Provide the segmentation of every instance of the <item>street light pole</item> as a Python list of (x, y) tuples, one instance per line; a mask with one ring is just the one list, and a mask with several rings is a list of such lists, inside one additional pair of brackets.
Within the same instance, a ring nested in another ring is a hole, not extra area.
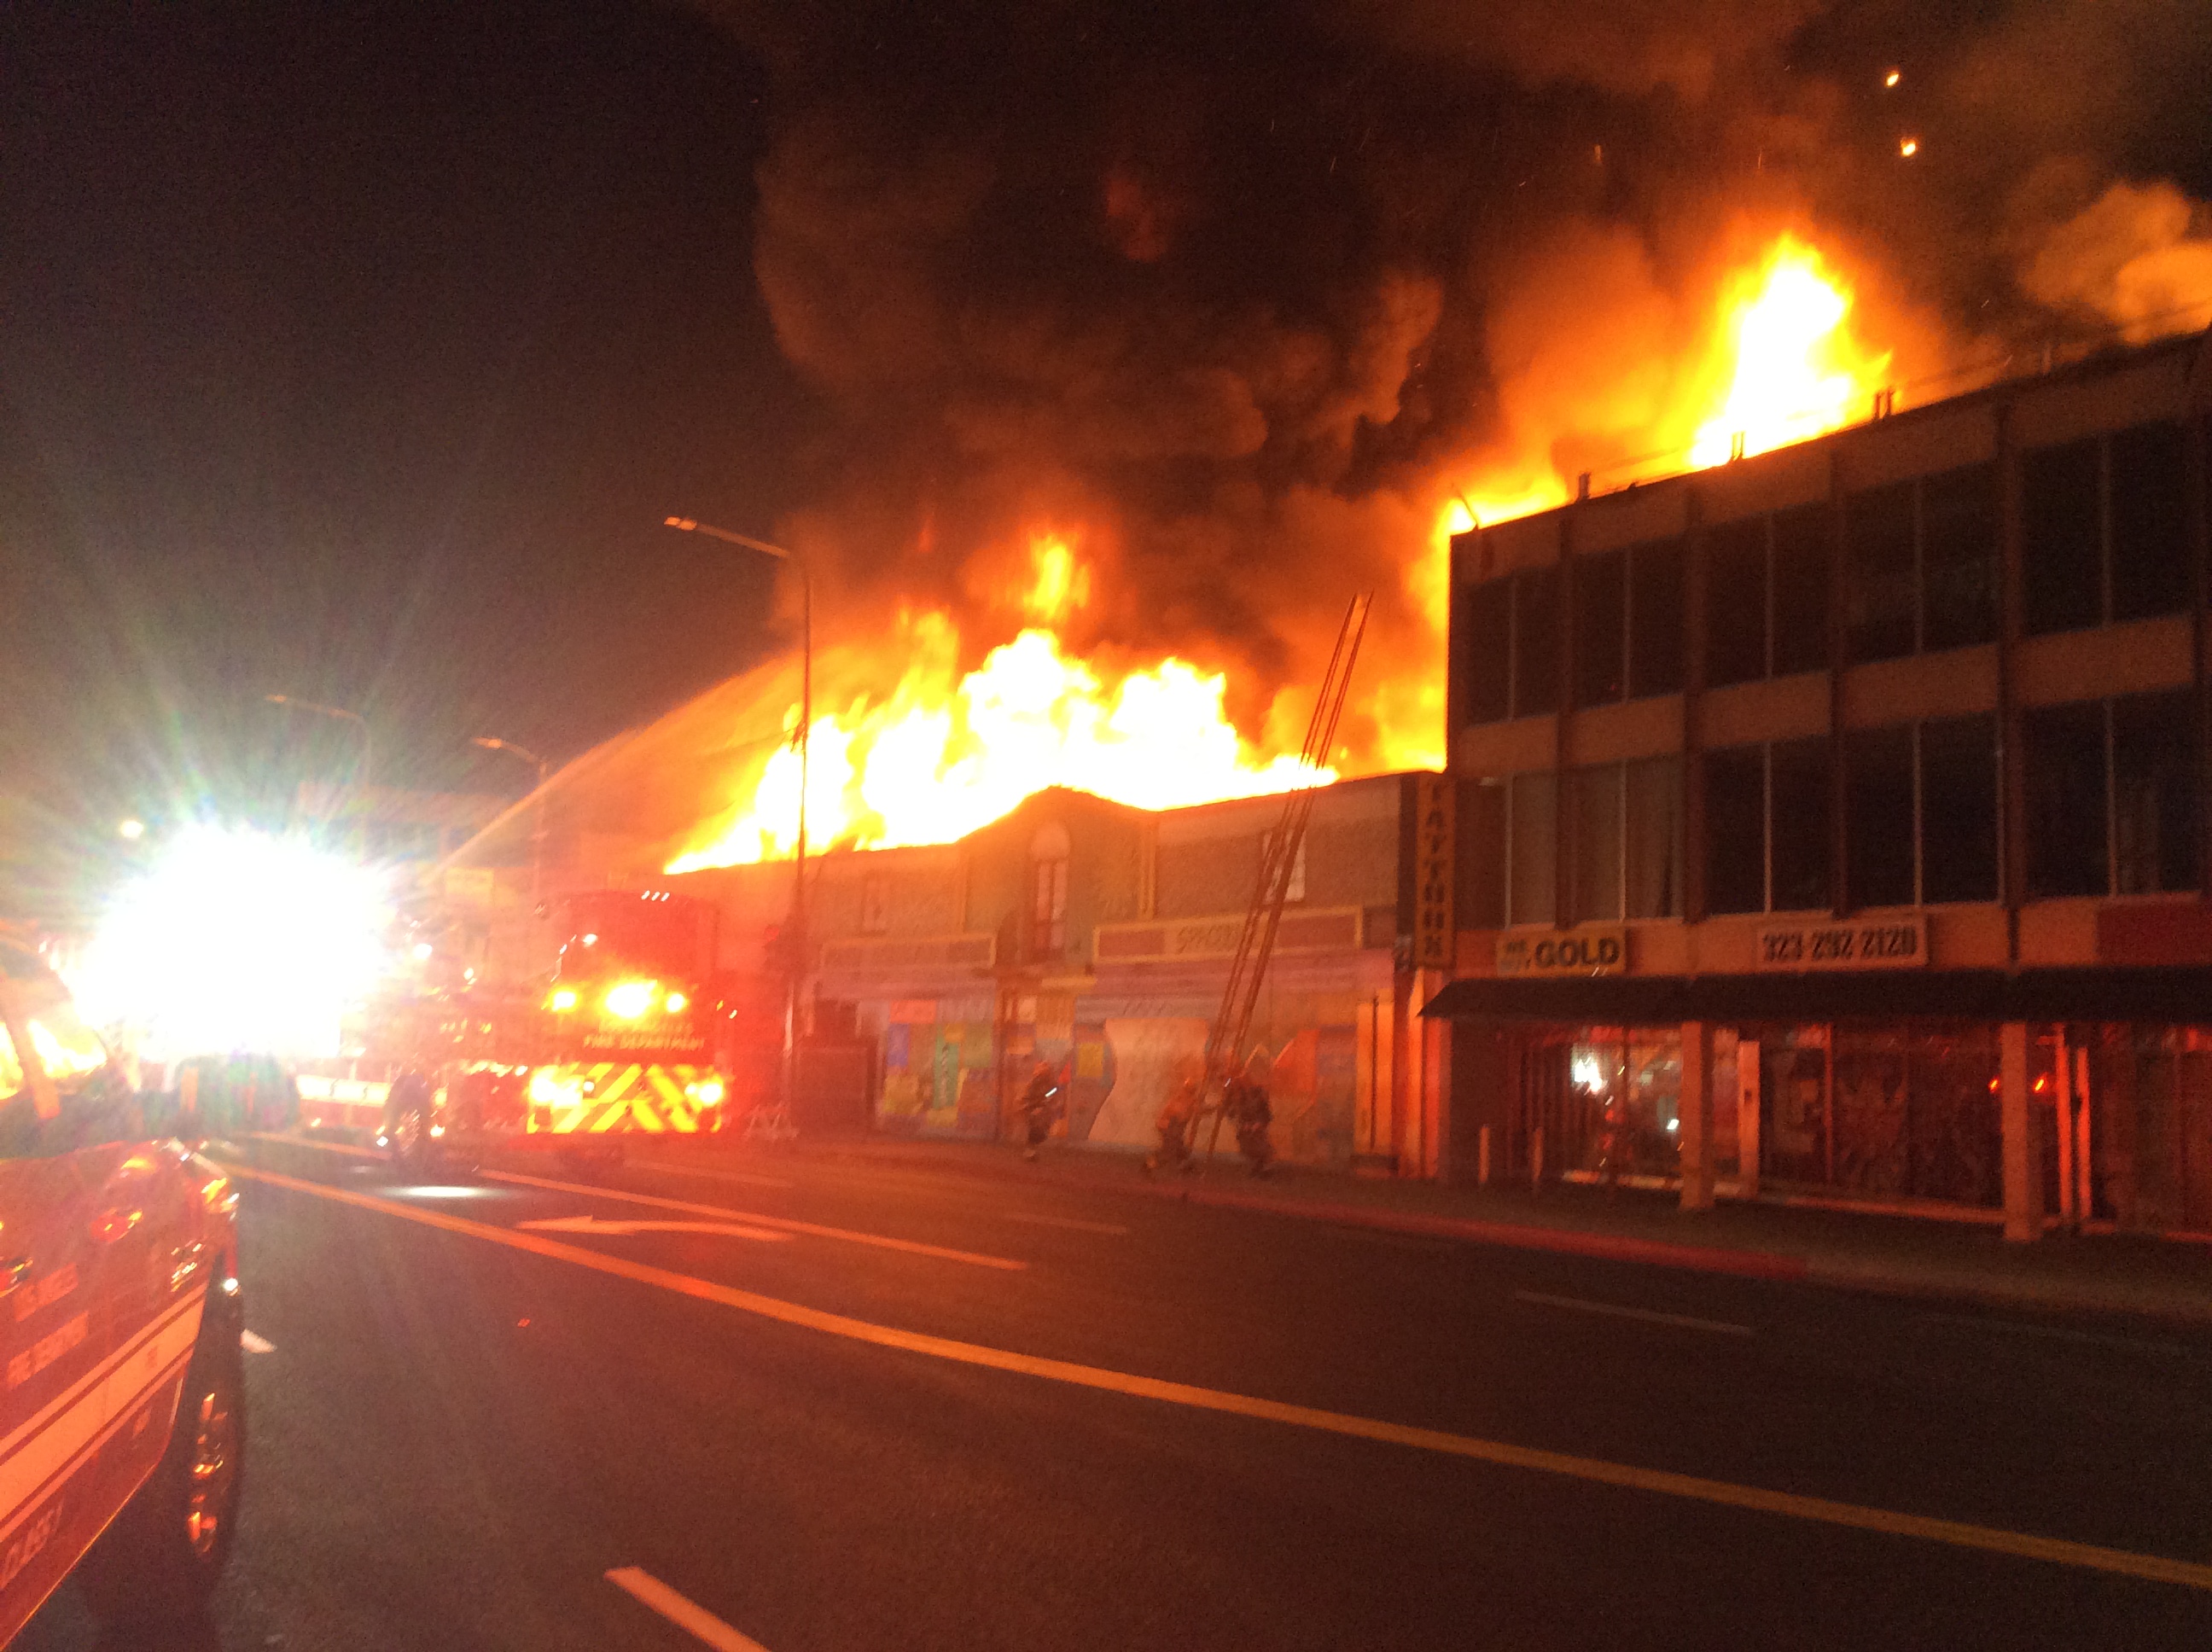
[(807, 795), (809, 787), (811, 714), (811, 574), (804, 561), (787, 547), (673, 514), (665, 519), (664, 526), (684, 531), (699, 533), (774, 557), (795, 569), (802, 584), (802, 698), (798, 733), (801, 773), (797, 814), (785, 1055), (785, 1106), (795, 1099), (797, 1021), (806, 923)]
[(535, 809), (535, 821), (532, 840), (532, 847), (531, 912), (533, 923), (542, 900), (544, 847), (546, 833), (544, 791), (547, 782), (549, 765), (547, 760), (521, 745), (496, 737), (474, 736), (471, 743), (478, 748), (507, 753), (535, 767), (538, 782), (532, 795)]
[(360, 729), (362, 744), (354, 784), (356, 795), (365, 794), (371, 765), (372, 743), (369, 725), (361, 714), (344, 708), (325, 705), (280, 694), (269, 694), (263, 697), (267, 703), (352, 723)]

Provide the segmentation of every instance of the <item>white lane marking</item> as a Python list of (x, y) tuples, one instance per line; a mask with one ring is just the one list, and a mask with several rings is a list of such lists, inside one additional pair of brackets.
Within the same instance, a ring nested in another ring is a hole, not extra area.
[(1690, 1328), (1749, 1338), (1757, 1333), (1748, 1326), (1532, 1291), (1516, 1291), (1514, 1297), (1523, 1302), (1686, 1328)]
[(588, 1235), (628, 1236), (664, 1232), (716, 1234), (769, 1242), (789, 1242), (792, 1234), (759, 1227), (725, 1223), (677, 1221), (613, 1221), (585, 1215), (574, 1217), (524, 1221), (517, 1225), (527, 1230)]
[(633, 1566), (611, 1569), (604, 1576), (641, 1603), (718, 1652), (766, 1652), (757, 1643), (641, 1569)]
[(1054, 1216), (1005, 1211), (993, 1211), (983, 1212), (977, 1212), (1014, 1222), (1048, 1226), (1111, 1236), (1127, 1236), (1131, 1230), (1121, 1224)]
[(2131, 1351), (2186, 1358), (2197, 1357), (2196, 1351), (2174, 1343), (2000, 1319), (1931, 1312), (1915, 1316), (1923, 1323), (2011, 1333), (2026, 1336), (2093, 1345), (2116, 1347)]
[(489, 1178), (503, 1182), (567, 1193), (588, 1198), (624, 1201), (710, 1218), (755, 1224), (1006, 1271), (1025, 1271), (1029, 1265), (1023, 1261), (768, 1215), (648, 1195), (607, 1187), (564, 1182), (508, 1172), (486, 1172)]
[(278, 1133), (252, 1133), (252, 1139), (284, 1145), (302, 1147), (382, 1162), (387, 1158), (387, 1154), (380, 1151), (333, 1140)]
[(791, 1326), (879, 1348), (1220, 1414), (1239, 1416), (1474, 1461), (1855, 1530), (1883, 1533), (1974, 1551), (2067, 1565), (2212, 1593), (2212, 1564), (2117, 1549), (1522, 1446), (1093, 1367), (873, 1323), (653, 1266), (606, 1253), (264, 1169), (229, 1165), (231, 1174), (306, 1195), (496, 1244)]
[(661, 1161), (625, 1158), (629, 1168), (660, 1174), (732, 1183), (755, 1185), (781, 1189), (793, 1188), (797, 1184), (787, 1179), (720, 1168), (673, 1164)]
[(276, 1345), (248, 1328), (241, 1331), (241, 1346), (244, 1351), (255, 1354), (265, 1354), (276, 1351)]

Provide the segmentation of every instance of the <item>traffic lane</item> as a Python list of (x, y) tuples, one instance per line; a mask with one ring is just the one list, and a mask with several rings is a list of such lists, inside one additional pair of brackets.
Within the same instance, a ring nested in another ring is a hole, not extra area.
[[(1363, 1412), (1552, 1449), (2166, 1553), (2202, 1552), (2212, 1534), (2206, 1488), (2187, 1469), (2212, 1439), (2203, 1417), (2203, 1366), (2025, 1340), (1929, 1338), (1921, 1318), (1869, 1299), (1570, 1257), (1462, 1247), (1394, 1248), (1387, 1268), (1375, 1266), (1372, 1235), (1263, 1214), (1172, 1205), (1141, 1232), (1182, 1224), (1164, 1253), (1152, 1244), (1109, 1248), (1135, 1278), (1049, 1272), (1019, 1288), (910, 1270), (860, 1267), (817, 1253), (768, 1259), (714, 1237), (576, 1237), (596, 1248), (880, 1323), (1341, 1411)], [(1561, 1301), (1645, 1313), (1761, 1327), (1734, 1351), (1691, 1326), (1613, 1321), (1559, 1309)], [(621, 1201), (618, 1191), (577, 1187), (574, 1195)]]
[[(640, 1565), (775, 1652), (900, 1647), (1684, 1646), (1747, 1637), (1756, 1644), (1814, 1646), (2206, 1644), (2206, 1600), (2193, 1594), (1435, 1457), (855, 1345), (369, 1212), (255, 1187), (246, 1192), (256, 1318), (282, 1349), (307, 1351), (286, 1398), (316, 1438), (317, 1493), (283, 1505), (283, 1537), (306, 1563), (270, 1619), (294, 1645), (659, 1645), (661, 1625), (598, 1581), (611, 1565)], [(399, 1492), (426, 1529), (372, 1581), (359, 1575), (383, 1539), (347, 1525), (343, 1512)], [(465, 1595), (491, 1581), (505, 1611), (477, 1610)]]
[[(1241, 1364), (1208, 1379), (1139, 1362), (1082, 1361), (1243, 1393), (1684, 1473), (2164, 1554), (2201, 1553), (2204, 1494), (2188, 1476), (2173, 1473), (2176, 1429), (2160, 1430), (2157, 1453), (2130, 1462), (2128, 1441), (2092, 1416), (2090, 1431), (2054, 1440), (2033, 1412), (2033, 1394), (1996, 1412), (1945, 1406), (1945, 1397), (1923, 1388), (1887, 1394), (1794, 1371), (1763, 1383), (1690, 1355), (1711, 1338), (1597, 1340), (1581, 1346), (1530, 1341), (1513, 1350), (1501, 1374), (1485, 1382), (1461, 1370), (1439, 1370), (1410, 1388), (1404, 1370), (1391, 1370), (1364, 1389), (1346, 1388), (1345, 1343), (1310, 1336), (1285, 1349), (1251, 1338), (1221, 1339), (1224, 1318), (1186, 1303), (1187, 1335), (1204, 1352), (1228, 1351)], [(1506, 1427), (1462, 1421), (1469, 1414), (1494, 1420), (1502, 1393), (1521, 1413)], [(1069, 1304), (1051, 1293), (1025, 1299), (1027, 1312), (1067, 1311)], [(662, 1262), (690, 1274), (728, 1275), (684, 1254)], [(1056, 1322), (1046, 1330), (1064, 1339), (1084, 1329), (1085, 1305), (1075, 1302), (1076, 1331)], [(1038, 1337), (1014, 1337), (994, 1345), (1036, 1352)]]

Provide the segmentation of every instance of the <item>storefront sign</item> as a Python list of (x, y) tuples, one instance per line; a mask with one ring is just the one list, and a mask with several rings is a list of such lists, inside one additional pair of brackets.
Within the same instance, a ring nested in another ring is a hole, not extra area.
[(1424, 774), (1413, 776), (1413, 903), (1412, 932), (1412, 963), (1422, 968), (1449, 968), (1453, 961), (1455, 940), (1453, 901), (1455, 791), (1454, 780), (1445, 775)]
[(995, 960), (995, 937), (988, 933), (909, 938), (850, 938), (825, 941), (821, 948), (821, 967), (825, 972), (888, 973), (907, 970), (990, 969)]
[[(1100, 963), (1227, 957), (1235, 953), (1247, 919), (1243, 914), (1098, 926), (1095, 936), (1095, 958)], [(1360, 945), (1362, 908), (1345, 908), (1313, 910), (1288, 909), (1282, 913), (1273, 948), (1277, 954), (1358, 951)]]
[(1754, 966), (1758, 970), (1791, 972), (1881, 969), (1923, 967), (1928, 963), (1925, 917), (1871, 919), (1765, 927), (1757, 932)]
[(1618, 975), (1625, 969), (1626, 958), (1626, 932), (1621, 926), (1586, 926), (1565, 932), (1509, 933), (1498, 937), (1495, 957), (1497, 975), (1526, 976), (1593, 976)]

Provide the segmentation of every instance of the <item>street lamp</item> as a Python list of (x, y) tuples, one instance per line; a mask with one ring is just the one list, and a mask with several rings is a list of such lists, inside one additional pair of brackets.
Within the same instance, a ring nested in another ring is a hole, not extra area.
[(679, 531), (699, 533), (774, 557), (793, 568), (802, 583), (802, 701), (798, 733), (801, 770), (797, 819), (795, 868), (791, 922), (790, 970), (786, 1026), (785, 1107), (788, 1107), (795, 1093), (797, 1017), (805, 926), (805, 865), (807, 849), (807, 800), (811, 714), (811, 585), (810, 570), (798, 555), (784, 546), (672, 514), (665, 519), (664, 526)]
[(535, 767), (538, 782), (532, 795), (535, 805), (535, 823), (532, 834), (532, 871), (531, 911), (534, 920), (542, 899), (542, 879), (544, 838), (546, 835), (544, 793), (549, 767), (547, 760), (521, 745), (496, 737), (472, 737), (471, 744), (484, 750), (506, 753)]
[(369, 726), (363, 715), (348, 709), (325, 705), (280, 694), (269, 694), (263, 697), (267, 703), (352, 723), (361, 730), (362, 748), (356, 772), (355, 787), (357, 793), (365, 791), (371, 766), (372, 743)]

